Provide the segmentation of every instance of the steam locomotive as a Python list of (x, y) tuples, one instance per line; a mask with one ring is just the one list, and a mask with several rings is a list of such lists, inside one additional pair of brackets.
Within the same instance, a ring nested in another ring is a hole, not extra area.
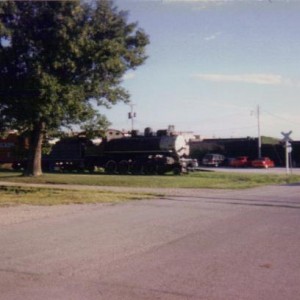
[(164, 174), (169, 171), (178, 174), (184, 172), (196, 162), (188, 158), (189, 154), (189, 147), (188, 143), (182, 135), (175, 135), (172, 131), (166, 130), (158, 130), (155, 134), (150, 128), (146, 128), (143, 135), (139, 135), (136, 131), (133, 131), (131, 136), (126, 137), (122, 136), (117, 138), (111, 139), (106, 138), (98, 145), (93, 144), (91, 140), (81, 137), (66, 138), (61, 140), (53, 146), (53, 149), (48, 157), (43, 158), (43, 163), (44, 169), (49, 171), (58, 170), (62, 171), (85, 170), (92, 172), (97, 168), (103, 168), (107, 174)]

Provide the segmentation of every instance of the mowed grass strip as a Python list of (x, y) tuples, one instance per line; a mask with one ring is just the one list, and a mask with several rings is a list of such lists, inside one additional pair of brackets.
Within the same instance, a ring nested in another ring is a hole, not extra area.
[(300, 182), (300, 175), (295, 175), (289, 176), (283, 175), (261, 174), (221, 173), (223, 172), (197, 172), (179, 176), (172, 175), (154, 176), (113, 175), (93, 174), (58, 174), (60, 173), (45, 174), (39, 177), (25, 177), (16, 172), (0, 172), (0, 181), (5, 181), (25, 183), (56, 184), (67, 184), (99, 186), (141, 187), (150, 188), (191, 188), (238, 189), (249, 188), (267, 185), (271, 185), (293, 183)]
[(47, 188), (33, 188), (29, 187), (7, 186), (0, 186), (0, 207), (20, 205), (22, 204), (29, 205), (48, 206), (57, 205), (80, 204), (112, 203), (119, 203), (132, 200), (137, 200), (155, 198), (155, 196), (150, 194), (134, 193), (119, 193), (103, 191), (70, 190), (55, 189)]

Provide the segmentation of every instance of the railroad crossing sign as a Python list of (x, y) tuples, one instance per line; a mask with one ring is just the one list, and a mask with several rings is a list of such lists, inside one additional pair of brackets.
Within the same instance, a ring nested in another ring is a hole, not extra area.
[(284, 138), (283, 137), (282, 141), (285, 142), (285, 146), (286, 152), (285, 150), (286, 162), (286, 173), (289, 174), (289, 165), (290, 155), (292, 151), (292, 146), (290, 142), (293, 140), (290, 137), (290, 136), (292, 132), (293, 131), (289, 131), (288, 133), (281, 132)]
[(290, 136), (292, 132), (293, 131), (289, 131), (288, 133), (281, 132), (281, 133), (284, 137), (282, 140), (282, 141), (287, 142), (293, 141), (292, 140), (290, 137)]
[(293, 132), (291, 131), (290, 131), (287, 133), (281, 132), (281, 134), (285, 137), (281, 140), (284, 142), (285, 142), (285, 148), (287, 149), (288, 153), (291, 153), (292, 151), (292, 146), (290, 142), (293, 140), (290, 137), (291, 133)]

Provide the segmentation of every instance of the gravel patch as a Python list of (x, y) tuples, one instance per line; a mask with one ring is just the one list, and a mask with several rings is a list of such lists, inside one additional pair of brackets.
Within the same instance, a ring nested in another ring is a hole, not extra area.
[[(112, 204), (106, 203), (100, 203), (98, 204), (73, 204), (67, 205), (45, 206), (20, 205), (14, 206), (0, 207), (0, 226), (3, 226), (20, 223), (41, 219), (70, 214), (74, 214), (83, 210), (88, 209), (92, 206), (106, 206)], [(193, 189), (163, 188), (138, 188), (126, 187), (96, 186), (71, 185), (49, 184), (30, 184), (22, 183), (0, 182), (0, 185), (5, 186), (15, 186), (41, 188), (75, 190), (82, 190), (109, 191), (121, 193), (148, 193), (160, 196), (181, 196), (196, 197), (200, 195), (207, 194), (221, 195), (227, 191), (219, 190)]]
[(102, 206), (110, 204), (89, 204), (81, 205), (77, 204), (71, 205), (45, 206), (38, 206), (24, 205), (4, 207), (0, 207), (0, 227), (15, 224), (22, 223), (30, 221), (67, 215), (74, 214), (81, 212), (89, 208), (93, 205)]

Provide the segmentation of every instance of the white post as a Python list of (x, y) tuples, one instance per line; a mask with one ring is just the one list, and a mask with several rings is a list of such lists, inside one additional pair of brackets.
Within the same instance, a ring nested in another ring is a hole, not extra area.
[(290, 136), (292, 132), (293, 131), (291, 131), (287, 133), (281, 132), (281, 134), (282, 134), (284, 138), (281, 140), (285, 142), (285, 157), (286, 173), (288, 176), (289, 172), (289, 154), (291, 150), (291, 146), (290, 141), (292, 141), (290, 137)]
[(286, 139), (285, 146), (285, 150), (286, 166), (286, 173), (288, 176), (289, 172), (289, 150), (288, 145), (289, 143)]

